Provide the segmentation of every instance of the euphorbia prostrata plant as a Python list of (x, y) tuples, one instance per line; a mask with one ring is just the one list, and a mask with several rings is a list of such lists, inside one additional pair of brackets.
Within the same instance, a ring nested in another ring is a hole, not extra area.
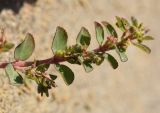
[[(54, 87), (56, 87), (55, 81), (57, 77), (54, 73), (48, 73), (47, 71), (50, 65), (54, 65), (55, 69), (59, 72), (63, 79), (66, 85), (69, 85), (73, 83), (75, 77), (73, 71), (67, 66), (61, 63), (66, 62), (73, 64), (82, 65), (87, 73), (93, 71), (93, 64), (100, 66), (104, 61), (108, 61), (115, 70), (118, 66), (118, 61), (107, 51), (116, 51), (119, 57), (122, 62), (126, 62), (128, 59), (126, 53), (127, 49), (129, 45), (133, 45), (139, 48), (147, 53), (151, 52), (150, 48), (143, 44), (144, 41), (153, 40), (153, 37), (147, 35), (149, 29), (145, 29), (142, 23), (139, 23), (135, 17), (131, 17), (131, 22), (129, 22), (125, 19), (117, 16), (116, 19), (116, 24), (117, 28), (123, 33), (120, 35), (117, 33), (115, 28), (108, 22), (104, 21), (100, 23), (95, 21), (95, 28), (96, 38), (99, 45), (98, 47), (92, 50), (88, 50), (88, 46), (90, 45), (91, 41), (91, 36), (88, 30), (83, 26), (77, 36), (76, 44), (71, 46), (67, 45), (68, 35), (64, 28), (58, 26), (54, 35), (51, 47), (53, 53), (53, 57), (42, 60), (37, 59), (32, 61), (26, 61), (31, 56), (34, 51), (35, 47), (35, 43), (33, 35), (27, 32), (25, 39), (15, 48), (14, 53), (14, 57), (15, 61), (9, 62), (0, 62), (0, 68), (5, 68), (6, 75), (9, 77), (10, 83), (14, 85), (26, 83), (25, 82), (27, 78), (36, 82), (38, 86), (37, 89), (42, 96), (44, 92), (47, 96), (49, 95), (48, 91)], [(0, 52), (7, 52), (14, 47), (14, 44), (9, 42), (5, 39), (4, 32), (5, 31), (1, 30), (0, 45)]]

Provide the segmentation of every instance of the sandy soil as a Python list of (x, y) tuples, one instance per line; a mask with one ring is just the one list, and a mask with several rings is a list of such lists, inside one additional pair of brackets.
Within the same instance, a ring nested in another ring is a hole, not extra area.
[[(6, 27), (6, 36), (15, 43), (18, 44), (27, 32), (31, 32), (34, 36), (36, 41), (36, 50), (31, 59), (37, 58), (41, 59), (52, 56), (50, 48), (52, 38), (54, 34), (57, 25), (63, 26), (68, 31), (69, 39), (69, 44), (74, 44), (77, 35), (81, 27), (84, 26), (93, 34), (92, 44), (89, 48), (94, 48), (97, 44), (94, 33), (94, 21), (99, 21), (106, 20), (110, 22), (114, 22), (116, 16), (122, 16), (128, 19), (132, 16), (136, 16), (140, 20), (144, 22), (146, 26), (151, 29), (150, 34), (154, 36), (156, 40), (147, 44), (152, 48), (152, 52), (149, 56), (134, 47), (130, 47), (128, 53), (129, 61), (125, 63), (120, 63), (119, 69), (114, 70), (106, 63), (99, 67), (96, 67), (94, 71), (88, 74), (83, 71), (81, 66), (70, 66), (76, 74), (76, 78), (73, 84), (69, 87), (65, 86), (60, 76), (56, 81), (58, 87), (50, 93), (50, 97), (41, 97), (36, 93), (36, 88), (31, 86), (31, 90), (21, 86), (18, 87), (9, 85), (8, 80), (3, 70), (0, 71), (1, 74), (0, 79), (0, 113), (159, 113), (160, 109), (160, 66), (159, 60), (160, 58), (158, 46), (160, 42), (159, 38), (160, 14), (160, 0), (38, 0), (34, 6), (26, 3), (24, 3), (22, 7), (16, 15), (12, 10), (2, 10), (0, 14), (0, 26)], [(13, 51), (6, 55), (12, 59)], [(115, 57), (117, 57), (115, 53)]]

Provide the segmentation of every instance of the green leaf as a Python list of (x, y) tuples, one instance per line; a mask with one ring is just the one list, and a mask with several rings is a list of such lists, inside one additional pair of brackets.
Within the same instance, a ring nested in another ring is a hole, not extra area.
[(105, 58), (101, 55), (97, 55), (94, 59), (94, 63), (99, 66), (100, 65), (103, 63), (104, 59)]
[(93, 69), (92, 65), (88, 62), (83, 62), (83, 66), (86, 72), (88, 73), (92, 71), (93, 71)]
[(97, 53), (91, 52), (89, 53), (90, 55), (89, 54), (90, 59), (89, 62), (90, 64), (93, 63), (97, 65), (98, 66), (102, 64), (104, 60), (103, 53)]
[(57, 79), (57, 76), (55, 75), (49, 74), (50, 78), (53, 80)]
[(111, 55), (109, 53), (105, 53), (104, 56), (105, 59), (109, 62), (113, 69), (116, 69), (118, 67), (118, 63), (116, 59)]
[(130, 25), (129, 23), (126, 19), (118, 17), (119, 16), (116, 16), (116, 20), (117, 20), (116, 24), (118, 28), (120, 28), (123, 32), (126, 31), (127, 27), (128, 29)]
[(121, 18), (121, 20), (125, 28), (126, 29), (130, 27), (130, 24), (127, 19), (123, 18)]
[(14, 52), (14, 56), (16, 60), (20, 60), (23, 61), (28, 59), (32, 54), (35, 48), (35, 42), (33, 36), (29, 33), (28, 33), (25, 38), (25, 40), (16, 47)]
[(51, 47), (53, 52), (55, 53), (56, 51), (61, 50), (65, 50), (65, 49), (67, 46), (67, 41), (68, 37), (67, 33), (64, 28), (60, 27), (57, 27), (55, 35), (52, 43), (52, 47)]
[(149, 54), (151, 53), (151, 49), (145, 45), (141, 44), (135, 43), (132, 42), (132, 44), (145, 52)]
[(151, 36), (145, 36), (141, 39), (144, 41), (145, 40), (153, 40), (155, 39)]
[(79, 62), (83, 65), (85, 72), (89, 73), (90, 72), (94, 69), (93, 68), (90, 62), (84, 61), (83, 57), (81, 56), (78, 57)]
[(14, 85), (18, 84), (22, 84), (23, 83), (23, 79), (19, 74), (19, 73), (15, 71), (12, 65), (13, 64), (8, 64), (5, 69), (5, 71), (10, 80), (10, 83)]
[(137, 27), (138, 27), (138, 21), (135, 17), (131, 17), (131, 21), (134, 26)]
[(143, 23), (141, 23), (138, 25), (138, 29), (144, 29)]
[(126, 62), (128, 59), (127, 54), (126, 56), (125, 51), (121, 50), (116, 46), (115, 47), (116, 51), (120, 58), (122, 62)]
[(95, 26), (96, 34), (96, 38), (100, 46), (101, 44), (102, 46), (104, 39), (104, 31), (102, 26), (100, 26), (102, 25), (97, 22), (95, 22)]
[(104, 21), (101, 23), (105, 26), (108, 33), (110, 35), (116, 38), (118, 38), (117, 32), (116, 31), (112, 25), (105, 21)]
[(6, 52), (13, 48), (14, 46), (14, 44), (13, 43), (5, 42), (3, 46), (0, 50), (0, 51), (5, 52)]
[(91, 38), (90, 34), (86, 28), (82, 27), (81, 30), (78, 35), (76, 40), (77, 44), (85, 48), (87, 48), (90, 44)]
[(51, 64), (40, 64), (42, 65), (38, 65), (36, 69), (38, 71), (43, 72), (47, 71), (50, 65)]
[(116, 21), (117, 19), (116, 26), (122, 30), (123, 31), (125, 31), (125, 28), (122, 22), (120, 17), (116, 16)]
[(59, 64), (55, 64), (55, 68), (59, 73), (60, 71), (60, 75), (61, 74), (64, 81), (65, 81), (66, 85), (68, 85), (72, 84), (72, 83), (74, 80), (74, 74), (70, 68), (64, 65)]

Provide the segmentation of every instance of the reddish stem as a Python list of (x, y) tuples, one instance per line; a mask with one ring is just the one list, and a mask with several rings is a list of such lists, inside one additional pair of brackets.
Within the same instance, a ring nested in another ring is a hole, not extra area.
[[(12, 62), (0, 62), (0, 68), (4, 68), (10, 63), (12, 63), (14, 67), (18, 68), (32, 66), (35, 62), (35, 61), (14, 61)], [(40, 60), (36, 60), (36, 61), (36, 65), (45, 64), (54, 64), (66, 61), (67, 59), (63, 57), (56, 56), (54, 55), (53, 57), (46, 59)], [(93, 50), (94, 53), (103, 52), (111, 50), (112, 49), (107, 46), (109, 45), (104, 44), (104, 45), (97, 48)], [(126, 38), (123, 40), (131, 39), (131, 40), (135, 40), (131, 38), (133, 37), (131, 36)], [(124, 41), (122, 40), (122, 42), (121, 40), (118, 44), (117, 42), (118, 45), (122, 43)]]
[[(35, 61), (14, 61), (12, 62), (0, 62), (0, 68), (4, 68), (10, 63), (12, 63), (14, 67), (25, 67), (32, 66), (35, 62)], [(36, 60), (36, 61), (36, 65), (45, 64), (54, 64), (66, 61), (67, 60), (63, 57), (53, 56), (53, 57), (46, 59), (40, 60)], [(102, 50), (102, 47), (100, 47), (93, 50), (95, 53), (102, 51), (107, 50), (107, 48), (103, 48)]]

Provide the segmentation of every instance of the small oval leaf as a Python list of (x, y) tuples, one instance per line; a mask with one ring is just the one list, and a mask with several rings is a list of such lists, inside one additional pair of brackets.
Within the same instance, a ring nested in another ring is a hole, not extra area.
[(77, 37), (76, 42), (77, 44), (85, 48), (87, 48), (90, 44), (91, 38), (90, 34), (86, 28), (82, 27)]
[(125, 51), (120, 51), (120, 49), (116, 46), (115, 45), (115, 49), (120, 58), (122, 62), (126, 62), (128, 59), (127, 54), (126, 56)]
[(141, 39), (144, 41), (150, 40), (154, 40), (155, 39), (151, 36), (145, 36)]
[(5, 69), (5, 71), (10, 80), (10, 83), (14, 85), (18, 84), (22, 84), (23, 83), (23, 79), (18, 72), (15, 71), (12, 65), (13, 64), (8, 64)]
[(116, 26), (124, 32), (125, 30), (125, 28), (122, 22), (120, 17), (116, 16), (116, 21), (117, 19)]
[(104, 39), (104, 31), (102, 26), (100, 26), (102, 25), (97, 22), (95, 22), (95, 28), (96, 34), (96, 38), (100, 46), (101, 44), (102, 46)]
[(127, 19), (123, 18), (121, 18), (121, 20), (125, 29), (128, 29), (130, 26), (130, 24)]
[(131, 17), (131, 21), (133, 25), (133, 26), (138, 27), (138, 21), (135, 17)]
[(117, 19), (116, 26), (124, 32), (124, 30), (125, 32), (127, 28), (128, 29), (130, 25), (128, 21), (124, 18), (123, 18), (116, 16), (116, 21)]
[(79, 56), (78, 59), (81, 64), (82, 64), (85, 71), (87, 73), (91, 72), (93, 69), (93, 68), (91, 64), (91, 63), (84, 61), (83, 57), (81, 56)]
[(118, 67), (118, 63), (116, 59), (111, 55), (109, 53), (105, 53), (104, 56), (105, 59), (109, 62), (113, 69), (116, 69)]
[(145, 52), (149, 54), (151, 53), (151, 49), (145, 45), (141, 44), (135, 43), (132, 42), (132, 44)]
[(74, 80), (74, 74), (70, 68), (64, 65), (59, 64), (55, 64), (55, 68), (59, 73), (60, 71), (60, 75), (61, 74), (64, 81), (65, 81), (66, 85), (68, 85), (72, 84), (72, 83)]
[(5, 42), (2, 48), (0, 48), (0, 51), (5, 52), (6, 52), (13, 48), (14, 46), (14, 44), (13, 43)]
[(83, 66), (85, 70), (85, 72), (89, 73), (89, 72), (93, 71), (93, 68), (91, 64), (87, 62), (85, 62), (84, 61)]
[(64, 28), (58, 26), (56, 30), (56, 32), (54, 36), (53, 42), (52, 43), (52, 47), (51, 48), (53, 52), (54, 53), (59, 50), (65, 50), (66, 46), (67, 48), (67, 43), (68, 37), (67, 33)]
[(105, 27), (109, 35), (114, 36), (112, 37), (118, 38), (117, 32), (116, 31), (112, 25), (105, 21), (102, 22), (102, 23)]
[(28, 59), (32, 54), (35, 48), (35, 42), (33, 36), (29, 33), (28, 33), (25, 38), (25, 40), (16, 47), (14, 52), (14, 56), (16, 60), (20, 60), (23, 61)]

